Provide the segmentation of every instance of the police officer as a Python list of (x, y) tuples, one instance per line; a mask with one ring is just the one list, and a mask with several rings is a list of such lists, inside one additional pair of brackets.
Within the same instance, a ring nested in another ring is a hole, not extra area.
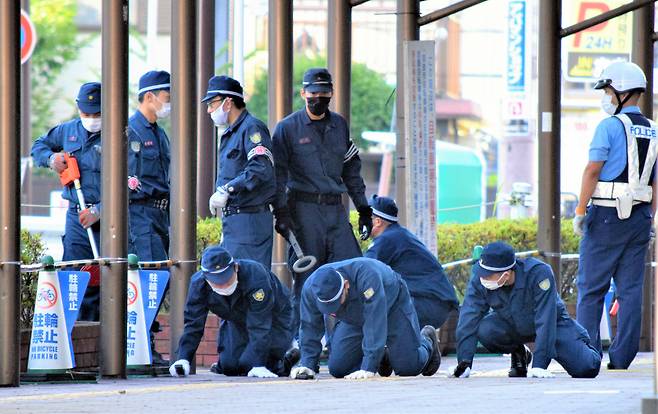
[[(451, 371), (454, 377), (469, 377), (478, 340), (490, 351), (496, 353), (511, 353), (511, 367), (508, 377), (525, 377), (548, 378), (554, 375), (547, 369), (551, 359), (555, 359), (574, 378), (595, 378), (600, 370), (601, 354), (590, 343), (590, 339), (585, 329), (570, 317), (556, 290), (554, 277), (551, 268), (546, 264), (533, 258), (516, 260), (513, 248), (502, 242), (494, 242), (485, 247), (478, 263), (473, 266), (473, 276), (469, 282), (460, 314), (457, 330), (457, 367)], [(524, 344), (529, 342), (535, 342), (535, 358)], [(532, 368), (527, 370), (531, 361)]]
[(581, 236), (578, 287), (577, 319), (588, 331), (599, 351), (601, 347), (599, 327), (605, 297), (614, 276), (619, 304), (617, 333), (609, 349), (609, 369), (627, 369), (639, 349), (645, 254), (648, 246), (656, 200), (656, 184), (654, 180), (658, 132), (653, 122), (644, 116), (637, 105), (639, 98), (646, 88), (646, 77), (637, 65), (627, 62), (616, 62), (605, 68), (594, 88), (604, 90), (602, 109), (611, 116), (601, 121), (597, 128), (589, 150), (589, 162), (583, 174), (579, 202), (573, 223), (575, 232)]
[[(128, 121), (128, 160), (129, 240), (128, 246), (129, 252), (135, 254), (143, 261), (151, 261), (166, 260), (168, 256), (169, 238), (169, 176), (170, 154), (169, 138), (163, 129), (157, 124), (157, 120), (167, 118), (170, 112), (170, 74), (165, 71), (149, 71), (140, 78), (138, 94), (139, 107)], [(154, 321), (150, 330), (151, 346), (154, 365), (169, 364), (154, 348), (155, 333), (160, 331), (158, 320)]]
[[(314, 68), (306, 71), (303, 77), (303, 85), (300, 94), (306, 103), (305, 108), (290, 115), (278, 123), (273, 134), (273, 139), (276, 173), (275, 229), (286, 239), (293, 230), (305, 254), (317, 257), (317, 265), (362, 256), (361, 251), (352, 231), (348, 216), (342, 205), (341, 195), (347, 191), (359, 213), (359, 229), (364, 240), (368, 237), (372, 228), (372, 214), (365, 195), (365, 185), (360, 175), (361, 163), (357, 148), (349, 137), (349, 128), (344, 118), (328, 109), (333, 90), (331, 74), (325, 68)], [(293, 295), (295, 310), (295, 326), (298, 326), (300, 293), (304, 282), (313, 269), (307, 272), (295, 275)], [(293, 253), (290, 249), (291, 262)]]
[(446, 277), (442, 267), (436, 258), (418, 238), (404, 227), (398, 224), (398, 209), (394, 200), (390, 198), (373, 195), (369, 202), (373, 212), (373, 222), (372, 235), (375, 240), (363, 256), (382, 261), (403, 277), (409, 289), (419, 320), (420, 326), (430, 325), (437, 328), (441, 327), (452, 311), (458, 309), (459, 304), (453, 287)]
[(149, 71), (140, 78), (138, 94), (139, 107), (129, 119), (128, 138), (129, 143), (128, 162), (129, 216), (130, 220), (129, 233), (129, 252), (136, 254), (142, 261), (166, 260), (168, 256), (169, 236), (169, 217), (168, 208), (170, 188), (169, 182), (170, 149), (168, 136), (162, 128), (157, 124), (157, 120), (167, 118), (170, 112), (170, 74), (165, 71)]
[(216, 126), (227, 126), (221, 137), (219, 153), (216, 191), (209, 200), (210, 211), (215, 215), (221, 210), (223, 214), (222, 223), (222, 244), (234, 257), (253, 259), (269, 269), (271, 265), (272, 245), (273, 241), (271, 204), (274, 200), (275, 189), (274, 168), (271, 139), (266, 125), (248, 112), (244, 102), (243, 88), (238, 81), (226, 76), (214, 76), (209, 80), (207, 93), (203, 100), (208, 106), (208, 112)]
[(389, 351), (389, 360), (392, 368), (400, 376), (414, 376), (420, 374), (431, 376), (439, 369), (440, 356), (436, 334), (433, 326), (425, 326), (421, 331), (406, 284), (402, 278), (388, 266), (376, 260), (367, 258), (354, 258), (321, 266), (307, 280), (302, 291), (301, 312), (301, 323), (299, 337), (301, 352), (300, 366), (291, 370), (291, 377), (301, 379), (313, 378), (318, 371), (318, 363), (321, 350), (321, 338), (323, 334), (323, 315), (334, 315), (338, 321), (332, 339), (332, 348), (328, 363), (329, 373), (336, 378), (365, 379), (372, 377), (379, 370), (386, 346)]
[(178, 376), (176, 365), (182, 366), (184, 375), (188, 375), (190, 365), (203, 334), (207, 313), (211, 311), (221, 318), (219, 351), (220, 363), (216, 370), (228, 376), (246, 375), (263, 378), (289, 375), (290, 369), (299, 359), (299, 352), (296, 348), (287, 352), (292, 340), (291, 318), (292, 314), (288, 289), (280, 283), (277, 277), (257, 262), (250, 260), (234, 260), (227, 250), (219, 246), (211, 246), (204, 251), (201, 263), (201, 270), (192, 276), (184, 316), (184, 329), (177, 351), (179, 360), (170, 366), (171, 376)]
[[(100, 247), (101, 189), (100, 171), (101, 170), (101, 84), (97, 82), (90, 82), (81, 85), (76, 101), (80, 117), (56, 126), (35, 141), (32, 147), (31, 155), (38, 166), (49, 167), (59, 174), (67, 168), (67, 163), (63, 154), (69, 154), (76, 158), (80, 174), (81, 189), (87, 204), (83, 206), (79, 204), (76, 192), (72, 185), (62, 189), (62, 197), (70, 202), (66, 217), (65, 232), (62, 238), (64, 261), (72, 260), (89, 259), (94, 258), (87, 230), (91, 226), (97, 247)], [(79, 316), (80, 320), (99, 320), (99, 276), (94, 272), (84, 297)]]

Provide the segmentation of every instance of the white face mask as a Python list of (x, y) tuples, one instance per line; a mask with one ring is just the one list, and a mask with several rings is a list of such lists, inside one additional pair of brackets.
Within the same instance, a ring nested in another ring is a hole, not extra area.
[(227, 288), (217, 288), (209, 284), (212, 290), (216, 293), (222, 296), (229, 296), (234, 293), (237, 287), (238, 283), (237, 277), (235, 281), (235, 282)]
[(501, 281), (504, 277), (508, 275), (508, 272), (506, 272), (501, 275), (499, 279), (495, 281), (491, 281), (483, 278), (480, 278), (481, 283), (486, 289), (491, 290), (496, 290), (503, 286), (504, 284), (507, 280), (501, 283)]
[(220, 103), (220, 104), (215, 111), (214, 111), (210, 114), (211, 118), (216, 126), (227, 125), (228, 123), (228, 117), (229, 111), (225, 111), (223, 110), (223, 106), (225, 102), (225, 100)]
[(92, 133), (100, 132), (101, 128), (101, 123), (102, 119), (100, 117), (96, 118), (80, 117), (83, 127), (88, 131)]
[(156, 111), (156, 115), (158, 119), (161, 119), (169, 117), (171, 110), (171, 104), (168, 102), (160, 102), (161, 104), (161, 108), (157, 110)]
[(601, 107), (603, 111), (612, 116), (615, 115), (616, 109), (617, 111), (617, 106), (612, 103), (612, 96), (605, 93), (601, 99)]

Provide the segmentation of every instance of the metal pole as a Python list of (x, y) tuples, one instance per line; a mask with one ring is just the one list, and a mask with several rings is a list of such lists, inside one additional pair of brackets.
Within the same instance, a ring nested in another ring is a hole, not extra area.
[(20, 306), (20, 251), (19, 247), (20, 233), (19, 199), (20, 189), (20, 167), (19, 163), (21, 118), (20, 99), (20, 2), (16, 0), (5, 0), (0, 3), (0, 77), (0, 164), (2, 168), (0, 172), (0, 355), (0, 386), (19, 386), (20, 348), (20, 328), (19, 324)]
[(171, 258), (182, 262), (171, 268), (170, 285), (170, 302), (171, 306), (170, 319), (171, 330), (170, 357), (175, 355), (184, 326), (183, 313), (187, 296), (190, 278), (196, 270), (196, 194), (196, 140), (186, 138), (196, 136), (197, 109), (199, 104), (196, 92), (197, 86), (196, 49), (196, 7), (189, 7), (189, 1), (175, 0), (172, 4), (172, 35), (171, 39), (172, 57), (172, 124), (173, 138), (171, 144), (171, 170), (177, 172), (171, 175), (171, 203), (170, 210), (172, 243), (170, 248)]
[(560, 60), (561, 43), (559, 34), (561, 18), (561, 0), (540, 0), (539, 45), (539, 70), (538, 74), (539, 84), (539, 104), (538, 111), (539, 129), (538, 133), (539, 145), (539, 198), (538, 247), (545, 255), (546, 261), (552, 266), (559, 292), (560, 258), (560, 161), (560, 97), (561, 93)]
[[(29, 60), (21, 65), (21, 85), (20, 89), (21, 97), (21, 114), (24, 114), (21, 118), (21, 157), (29, 157), (32, 142), (31, 131), (31, 77), (30, 73), (31, 67)], [(25, 177), (21, 184), (21, 203), (33, 204), (31, 176), (31, 170), (28, 165), (25, 172)], [(21, 8), (29, 14), (30, 8), (30, 0), (21, 0)], [(22, 214), (33, 214), (31, 208), (27, 208), (21, 211)]]
[[(350, 124), (351, 80), (351, 8), (348, 2), (341, 0), (330, 0), (328, 7), (328, 26), (328, 68), (333, 77), (334, 87), (334, 91), (332, 101), (332, 110), (343, 116), (346, 120), (348, 125)], [(350, 200), (346, 193), (342, 196), (344, 208), (349, 212), (350, 206)]]
[(421, 26), (431, 23), (449, 16), (481, 3), (482, 3), (488, 0), (464, 0), (451, 5), (435, 11), (423, 16), (418, 19), (418, 25)]
[[(274, 130), (276, 123), (292, 112), (292, 95), (293, 91), (292, 76), (293, 57), (292, 52), (292, 0), (269, 0), (269, 75), (268, 84), (269, 88), (268, 111), (268, 120), (270, 132)], [(272, 270), (282, 282), (290, 286), (292, 281), (290, 273), (286, 263), (287, 259), (287, 248), (285, 240), (279, 235), (275, 234), (273, 250), (273, 263)]]
[(405, 76), (404, 63), (404, 41), (419, 40), (419, 27), (417, 22), (419, 14), (419, 0), (397, 0), (397, 70), (396, 103), (396, 170), (396, 195), (399, 210), (398, 214), (399, 220), (402, 225), (406, 224), (406, 212), (405, 203), (401, 201), (406, 199), (406, 176), (407, 172), (406, 168), (405, 139), (404, 133), (405, 129), (404, 106), (404, 92), (403, 88)]
[[(104, 257), (123, 258), (127, 257), (127, 195), (125, 178), (127, 174), (126, 137), (128, 90), (128, 0), (103, 0), (102, 16), (102, 150), (101, 199), (103, 203), (101, 226), (101, 253)], [(101, 331), (100, 343), (101, 351), (101, 376), (106, 377), (126, 378), (126, 324), (127, 302), (127, 267), (125, 262), (102, 266), (100, 311)]]
[[(632, 61), (640, 66), (646, 75), (647, 81), (647, 89), (640, 100), (639, 105), (643, 114), (653, 120), (653, 62), (654, 58), (652, 37), (653, 33), (655, 8), (654, 4), (649, 4), (633, 12), (633, 38)], [(642, 323), (640, 342), (640, 351), (651, 351), (652, 301), (651, 293), (653, 290), (653, 269), (649, 260), (645, 268), (645, 273), (643, 294)], [(648, 259), (652, 259), (651, 250), (647, 255)]]
[[(201, 167), (196, 170), (197, 183), (196, 187), (197, 193), (197, 215), (201, 217), (210, 217), (208, 201), (214, 191), (215, 182), (214, 165), (216, 149), (214, 124), (206, 112), (206, 104), (197, 101), (197, 162)], [(214, 75), (215, 65), (215, 0), (199, 0), (199, 21), (197, 37), (199, 48), (198, 52), (199, 72), (197, 96), (200, 97), (205, 95), (208, 80)]]

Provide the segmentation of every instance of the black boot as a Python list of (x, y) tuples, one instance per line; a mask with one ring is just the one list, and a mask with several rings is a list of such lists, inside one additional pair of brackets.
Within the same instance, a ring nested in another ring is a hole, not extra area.
[(439, 348), (439, 343), (435, 328), (429, 325), (425, 325), (421, 331), (421, 335), (424, 336), (430, 340), (432, 344), (432, 351), (425, 366), (422, 371), (422, 375), (427, 376), (431, 376), (435, 374), (438, 370), (440, 366), (441, 360), (441, 356)]
[(288, 377), (292, 368), (299, 362), (301, 358), (301, 354), (298, 348), (292, 348), (287, 351), (283, 358), (283, 372), (278, 376)]
[(220, 360), (218, 360), (218, 361), (212, 364), (209, 370), (211, 372), (217, 374), (223, 374), (223, 369), (222, 371)]
[(390, 362), (389, 351), (387, 347), (386, 347), (384, 351), (384, 354), (381, 361), (379, 365), (378, 372), (381, 377), (388, 377), (393, 373), (393, 369), (391, 364)]
[(515, 350), (511, 354), (511, 367), (508, 374), (509, 377), (527, 377), (527, 368), (532, 360), (532, 353), (525, 345), (521, 345)]
[(161, 354), (156, 351), (155, 346), (155, 332), (151, 331), (150, 334), (150, 344), (152, 356), (152, 365), (155, 366), (169, 366), (169, 361), (164, 359)]

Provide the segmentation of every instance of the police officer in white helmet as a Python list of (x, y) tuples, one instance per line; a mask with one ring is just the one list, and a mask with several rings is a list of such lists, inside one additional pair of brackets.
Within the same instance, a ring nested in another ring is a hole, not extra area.
[(627, 369), (638, 352), (640, 334), (644, 259), (650, 236), (655, 207), (656, 184), (654, 174), (658, 144), (658, 130), (653, 122), (640, 112), (638, 100), (646, 88), (646, 76), (637, 65), (627, 62), (614, 62), (604, 69), (594, 89), (603, 90), (602, 109), (610, 116), (599, 123), (589, 149), (589, 161), (583, 174), (579, 202), (573, 224), (575, 233), (581, 236), (578, 287), (577, 321), (587, 329), (594, 344), (601, 350), (601, 342), (599, 329), (605, 295), (609, 288), (612, 277), (615, 281), (619, 306), (617, 333), (609, 350), (608, 369)]

